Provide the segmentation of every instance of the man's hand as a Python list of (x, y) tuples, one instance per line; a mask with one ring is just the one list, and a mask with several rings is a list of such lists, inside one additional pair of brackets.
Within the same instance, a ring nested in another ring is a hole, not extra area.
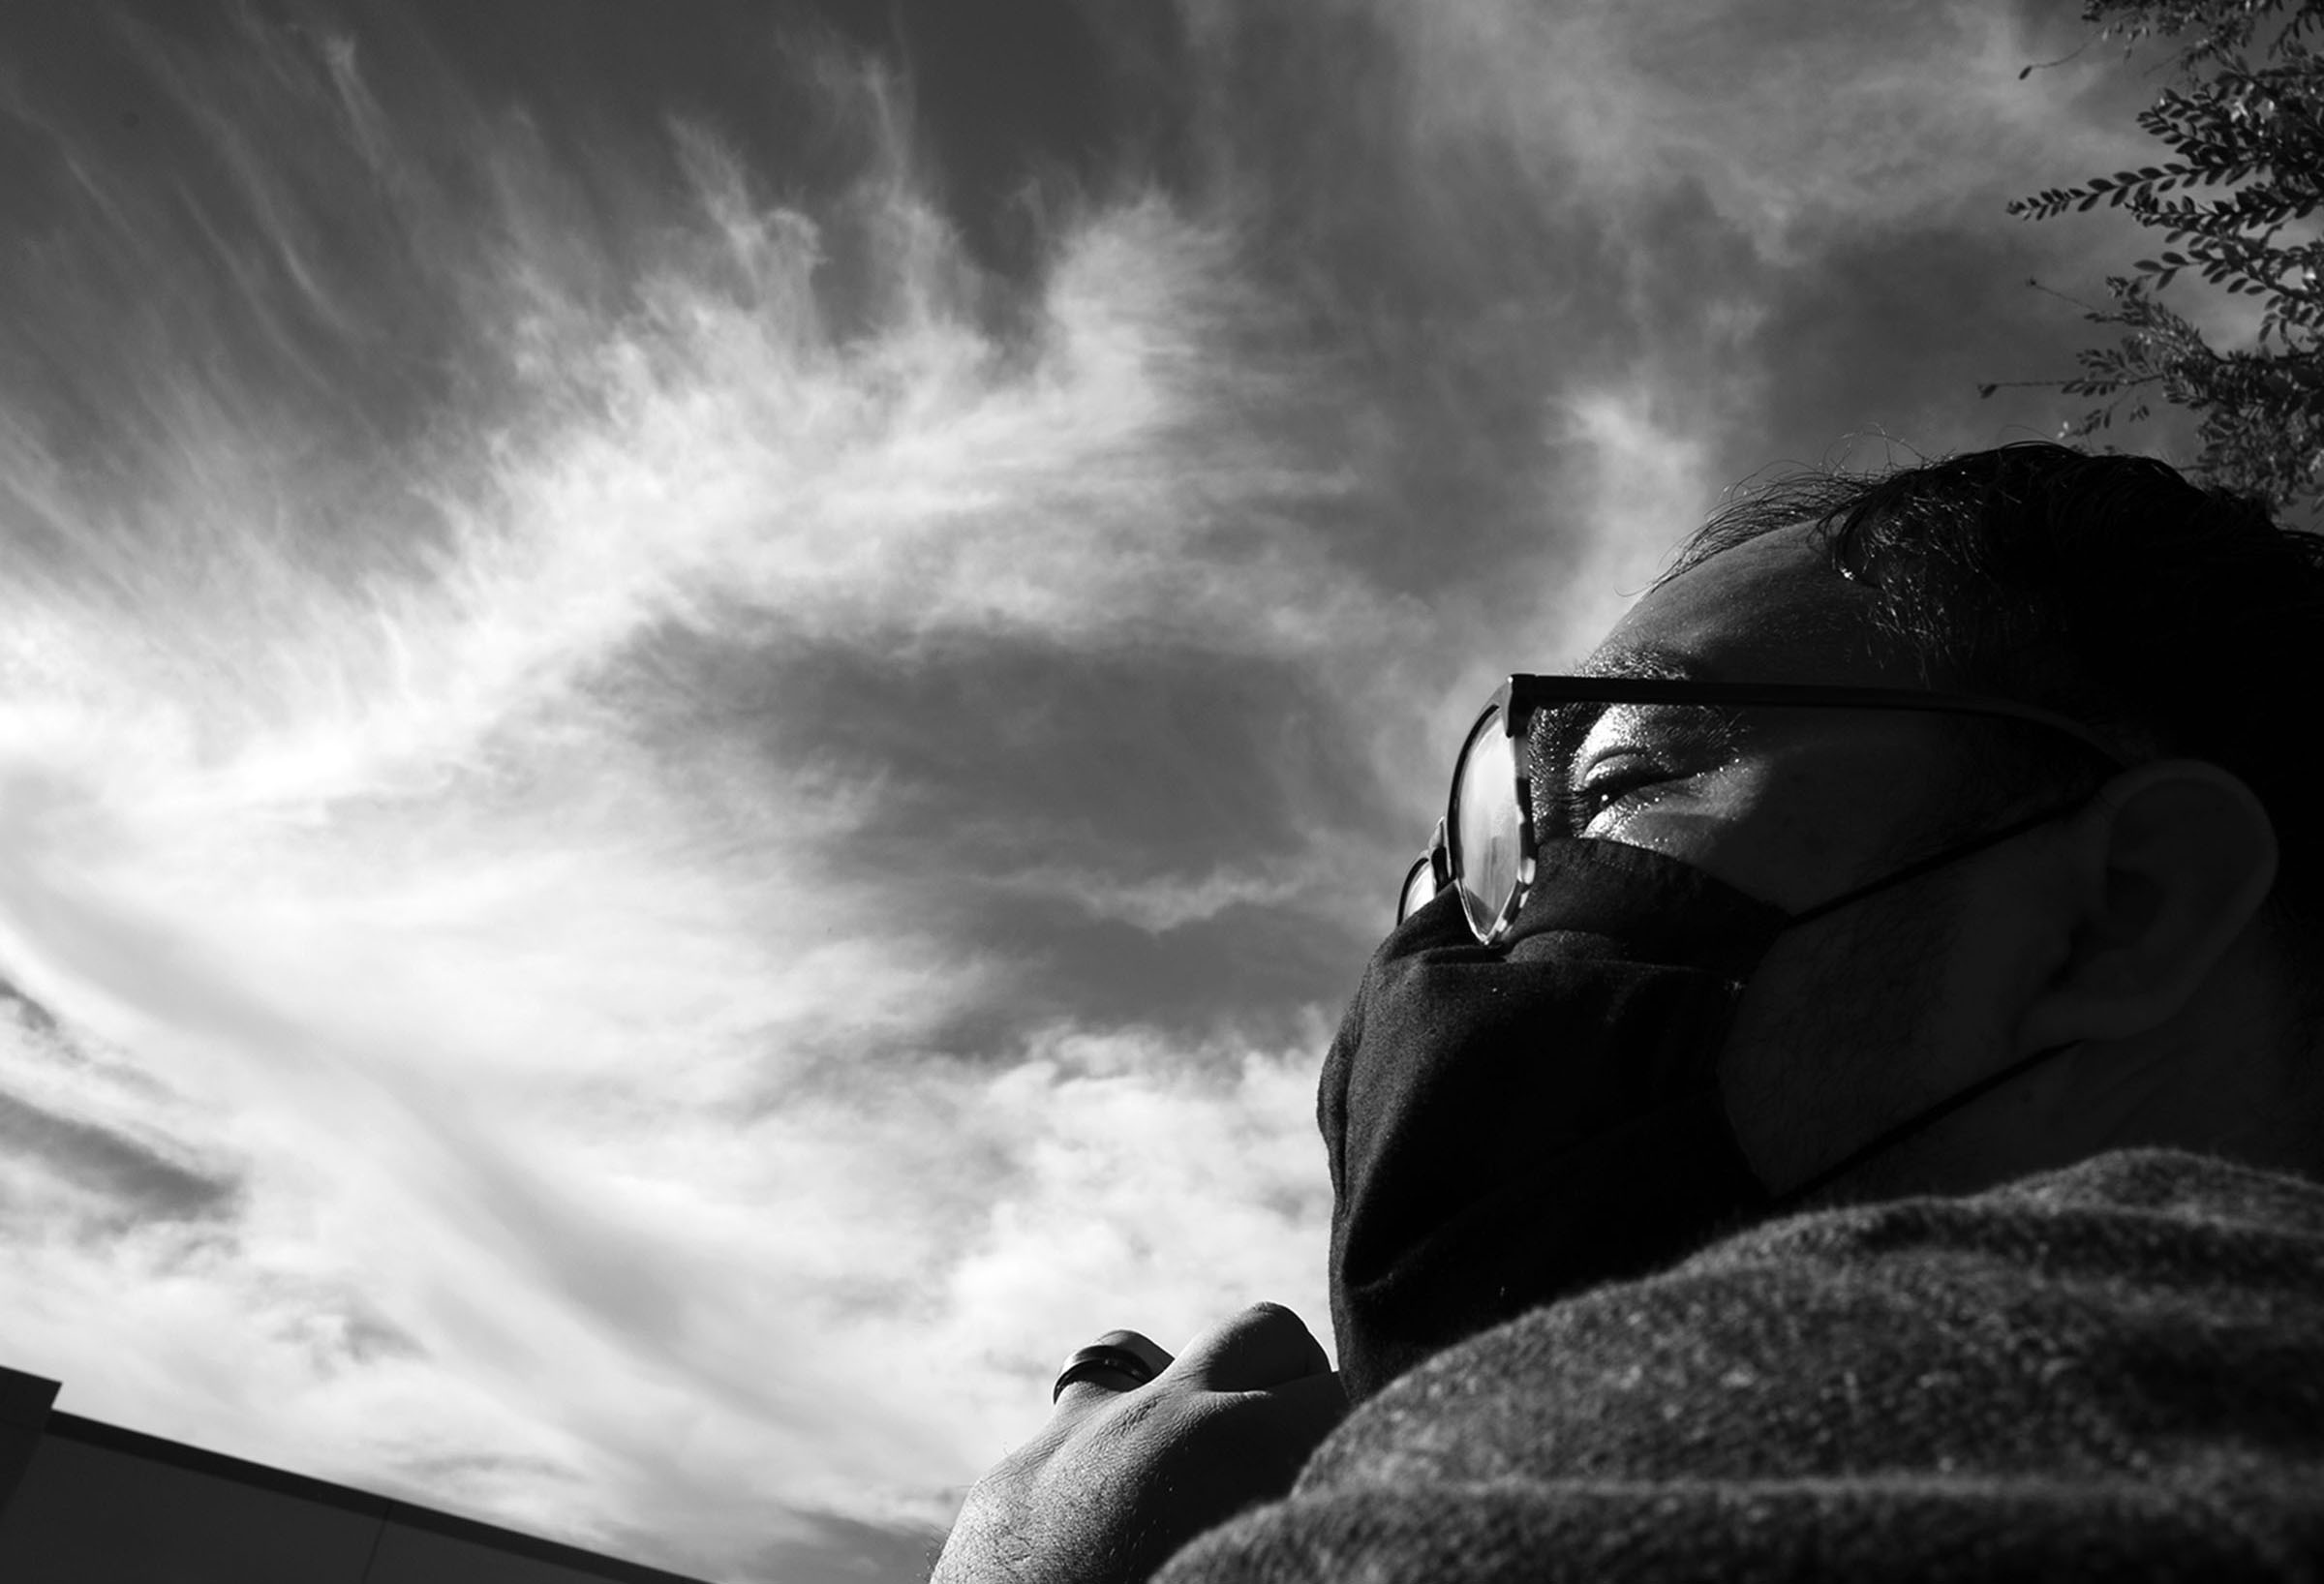
[(1114, 1332), (1101, 1339), (1165, 1366), (1145, 1386), (1081, 1380), (1065, 1388), (1047, 1426), (973, 1486), (937, 1564), (931, 1584), (1133, 1584), (1147, 1577), (1183, 1543), (1244, 1508), (1286, 1493), (1308, 1454), (1345, 1413), (1344, 1393), (1321, 1347), (1295, 1314), (1275, 1304), (1259, 1304), (1201, 1334), (1177, 1359), (1135, 1332)]

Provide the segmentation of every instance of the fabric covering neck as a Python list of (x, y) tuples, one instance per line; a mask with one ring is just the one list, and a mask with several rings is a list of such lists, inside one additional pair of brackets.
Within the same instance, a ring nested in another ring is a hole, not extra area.
[(2324, 1578), (2324, 1186), (2175, 1152), (2117, 1153), (1966, 1199), (1909, 1199), (1779, 1219), (1721, 1242), (1667, 1271), (1538, 1309), (1440, 1354), (1357, 1408), (1312, 1455), (1289, 1496), (1203, 1536), (1163, 1569), (1154, 1584), (1295, 1584), (1354, 1576), (1474, 1584), (1742, 1579), (1955, 1584), (2070, 1579), (2289, 1582)]

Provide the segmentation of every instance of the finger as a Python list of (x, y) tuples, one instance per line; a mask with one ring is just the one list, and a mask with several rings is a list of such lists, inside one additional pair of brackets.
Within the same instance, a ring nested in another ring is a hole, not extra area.
[(1258, 1303), (1209, 1328), (1189, 1343), (1175, 1367), (1177, 1373), (1205, 1388), (1221, 1391), (1264, 1390), (1330, 1371), (1330, 1361), (1321, 1346), (1294, 1311), (1273, 1303)]

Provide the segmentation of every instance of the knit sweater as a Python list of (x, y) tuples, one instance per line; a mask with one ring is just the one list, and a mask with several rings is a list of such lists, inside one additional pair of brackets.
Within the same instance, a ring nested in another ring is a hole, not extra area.
[(1276, 1584), (1281, 1581), (1680, 1580), (2324, 1579), (2324, 1187), (2183, 1153), (2116, 1153), (1972, 1198), (1910, 1200), (1794, 1217), (1725, 1240), (1657, 1277), (1604, 1287), (1527, 1314), (1431, 1357), (1358, 1408), (1314, 1453), (1290, 1494), (1200, 1538), (1165, 1566), (1157, 1584)]

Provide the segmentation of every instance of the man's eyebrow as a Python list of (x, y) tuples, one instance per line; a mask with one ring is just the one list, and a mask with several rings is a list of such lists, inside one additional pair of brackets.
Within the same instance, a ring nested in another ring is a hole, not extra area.
[(1628, 645), (1592, 655), (1575, 674), (1589, 677), (1697, 681), (1715, 680), (1709, 667), (1683, 652), (1658, 644)]

